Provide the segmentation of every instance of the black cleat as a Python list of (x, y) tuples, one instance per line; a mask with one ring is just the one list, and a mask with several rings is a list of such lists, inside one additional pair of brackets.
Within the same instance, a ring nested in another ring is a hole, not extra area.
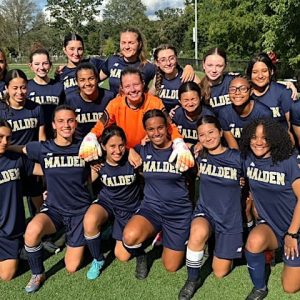
[(179, 294), (178, 299), (181, 300), (188, 300), (192, 299), (193, 295), (194, 295), (201, 285), (201, 279), (200, 277), (197, 281), (193, 281), (187, 280), (186, 281), (184, 285)]
[(136, 278), (141, 280), (146, 278), (148, 275), (149, 270), (148, 269), (147, 257), (146, 254), (142, 254), (144, 255), (137, 256), (136, 259), (136, 271), (135, 276)]
[(268, 294), (268, 290), (267, 287), (264, 291), (264, 289), (255, 289), (255, 287), (254, 287), (251, 292), (247, 297), (246, 300), (260, 300), (264, 299), (267, 295)]

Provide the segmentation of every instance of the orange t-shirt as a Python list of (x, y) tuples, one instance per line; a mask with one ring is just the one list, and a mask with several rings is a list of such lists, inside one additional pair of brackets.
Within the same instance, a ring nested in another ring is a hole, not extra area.
[[(109, 102), (104, 112), (107, 117), (108, 122), (104, 125), (101, 120), (96, 123), (91, 132), (95, 134), (98, 137), (100, 137), (105, 127), (115, 124), (123, 129), (126, 135), (127, 139), (127, 147), (131, 148), (138, 144), (140, 144), (142, 139), (147, 135), (143, 127), (142, 121), (144, 113), (152, 109), (157, 109), (164, 110), (165, 108), (162, 102), (159, 98), (152, 95), (148, 93), (144, 93), (144, 102), (140, 107), (136, 109), (130, 108), (127, 104), (124, 96), (119, 96)], [(178, 131), (176, 126), (172, 123), (171, 135), (172, 133), (172, 139), (176, 138), (181, 137)]]

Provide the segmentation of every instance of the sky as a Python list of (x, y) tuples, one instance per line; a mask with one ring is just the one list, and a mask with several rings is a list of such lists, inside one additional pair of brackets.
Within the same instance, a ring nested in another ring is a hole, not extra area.
[[(184, 0), (142, 0), (142, 2), (146, 5), (147, 9), (147, 14), (149, 17), (153, 17), (154, 16), (154, 12), (160, 9), (163, 9), (167, 7), (174, 8), (183, 8), (184, 6)], [(48, 0), (34, 0), (38, 6), (39, 7), (42, 9), (46, 5), (47, 1)], [(104, 5), (107, 1), (109, 0), (104, 0)]]

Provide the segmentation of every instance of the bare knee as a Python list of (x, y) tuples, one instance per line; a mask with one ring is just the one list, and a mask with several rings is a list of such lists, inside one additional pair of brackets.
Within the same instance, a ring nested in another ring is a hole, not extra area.
[(34, 246), (40, 242), (42, 237), (42, 229), (38, 224), (30, 222), (27, 227), (26, 229), (25, 236), (25, 244), (29, 246)]
[(214, 276), (219, 279), (221, 279), (228, 275), (229, 272), (231, 272), (227, 270), (213, 269)]
[(115, 256), (118, 260), (122, 262), (126, 262), (130, 259), (131, 255), (128, 253), (124, 253), (119, 251), (115, 249), (114, 252)]
[(130, 228), (128, 229), (125, 228), (123, 232), (123, 240), (126, 245), (131, 246), (136, 244), (137, 242), (138, 235), (136, 231)]
[(16, 271), (16, 269), (14, 268), (8, 268), (10, 269), (3, 271), (3, 269), (0, 273), (0, 279), (3, 281), (10, 281), (14, 278)]
[(246, 249), (250, 252), (254, 253), (263, 251), (265, 249), (261, 249), (263, 248), (264, 241), (265, 241), (264, 237), (257, 234), (254, 234), (252, 237), (251, 234), (248, 238), (246, 245)]
[(177, 265), (168, 264), (164, 264), (165, 269), (169, 272), (173, 273), (177, 271), (179, 268), (179, 266)]
[(84, 220), (83, 225), (84, 223), (84, 233), (89, 236), (92, 236), (98, 233), (96, 232), (99, 232), (100, 228), (99, 222), (95, 216), (93, 215), (89, 215), (85, 217)]
[(76, 273), (74, 272), (78, 271), (79, 267), (79, 264), (71, 263), (67, 263), (65, 267), (67, 272), (70, 273)]
[(282, 284), (284, 292), (289, 294), (293, 294), (298, 292), (300, 289), (299, 285), (298, 287), (296, 287), (292, 285), (287, 281), (283, 280)]

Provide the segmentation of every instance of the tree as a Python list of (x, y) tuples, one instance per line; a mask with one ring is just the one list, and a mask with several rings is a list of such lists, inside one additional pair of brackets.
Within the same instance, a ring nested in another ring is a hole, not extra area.
[(56, 0), (48, 0), (46, 6), (47, 10), (50, 14), (50, 22), (53, 27), (61, 32), (80, 32), (83, 25), (96, 18), (100, 15), (102, 0), (62, 0), (64, 1)]
[(32, 28), (35, 18), (38, 13), (38, 10), (35, 4), (30, 0), (2, 0), (0, 3), (0, 12), (1, 18), (4, 24), (2, 26), (6, 29), (1, 32), (5, 35), (6, 46), (9, 47), (15, 48), (18, 55), (21, 55), (22, 46), (26, 39), (24, 37)]

